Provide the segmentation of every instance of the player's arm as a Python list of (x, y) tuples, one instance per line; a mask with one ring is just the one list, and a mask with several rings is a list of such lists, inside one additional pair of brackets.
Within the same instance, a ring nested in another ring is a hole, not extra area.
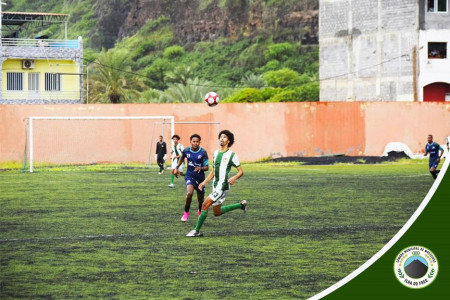
[(200, 190), (204, 188), (206, 185), (207, 184), (213, 179), (215, 171), (214, 173), (214, 166), (211, 171), (202, 183), (199, 184), (199, 188)]
[(208, 157), (205, 151), (205, 154), (202, 166), (198, 166), (194, 168), (194, 171), (200, 173), (202, 171), (206, 172), (207, 171), (209, 170), (209, 162)]
[(237, 169), (238, 171), (236, 175), (231, 177), (230, 179), (229, 177), (228, 183), (232, 185), (234, 184), (236, 180), (243, 176), (244, 172), (242, 167), (241, 165), (237, 167)]
[(186, 156), (184, 150), (183, 152), (180, 159), (179, 159), (176, 167), (173, 172), (174, 172), (174, 174), (177, 178), (178, 176), (179, 171), (178, 169), (184, 161), (184, 160)]
[(438, 160), (439, 158), (439, 162), (444, 152), (444, 149), (440, 146), (439, 145), (439, 150), (440, 154)]

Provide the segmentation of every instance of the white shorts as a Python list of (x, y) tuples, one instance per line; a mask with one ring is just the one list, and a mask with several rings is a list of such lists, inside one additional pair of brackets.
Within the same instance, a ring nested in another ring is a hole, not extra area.
[(227, 190), (223, 191), (219, 189), (216, 189), (212, 191), (212, 192), (209, 196), (212, 201), (214, 202), (213, 205), (214, 206), (220, 205), (225, 201), (227, 196), (229, 192), (229, 190)]
[[(178, 163), (177, 161), (172, 161), (172, 164), (171, 169), (176, 169), (176, 167)], [(183, 172), (184, 170), (184, 163), (182, 163), (179, 168), (178, 167), (179, 172)]]

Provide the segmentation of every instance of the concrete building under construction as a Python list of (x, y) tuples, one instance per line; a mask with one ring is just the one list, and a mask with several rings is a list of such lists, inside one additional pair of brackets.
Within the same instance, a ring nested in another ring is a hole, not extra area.
[(381, 0), (320, 0), (319, 5), (320, 82), (320, 101), (450, 101), (450, 61), (448, 57), (448, 48), (450, 44), (450, 0), (401, 0), (397, 1)]

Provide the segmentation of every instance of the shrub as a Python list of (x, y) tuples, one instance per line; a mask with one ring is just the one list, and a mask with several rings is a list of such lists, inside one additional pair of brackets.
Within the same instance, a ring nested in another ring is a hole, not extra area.
[(185, 54), (185, 49), (181, 46), (175, 45), (165, 49), (163, 55), (166, 58), (171, 59), (182, 56)]
[(287, 68), (284, 68), (279, 70), (273, 71), (269, 71), (264, 74), (263, 77), (266, 81), (266, 82), (269, 86), (278, 87), (285, 87), (289, 86), (298, 85), (304, 82), (305, 79), (301, 77), (298, 73), (292, 70)]
[(273, 44), (269, 46), (266, 52), (265, 51), (265, 56), (266, 60), (273, 60), (283, 61), (289, 58), (290, 57), (295, 55), (296, 51), (295, 46), (287, 42), (282, 43), (274, 44)]
[(223, 101), (225, 102), (237, 103), (235, 102), (243, 103), (260, 102), (264, 101), (263, 95), (261, 91), (257, 89), (253, 88), (247, 88), (240, 90), (235, 93), (226, 99)]
[(134, 51), (132, 56), (133, 60), (136, 60), (142, 57), (150, 52), (155, 50), (156, 47), (155, 46), (154, 42), (150, 41), (145, 41), (147, 42), (140, 43)]
[(280, 88), (267, 87), (261, 90), (264, 101), (266, 101), (273, 97), (279, 93), (282, 92), (282, 89)]

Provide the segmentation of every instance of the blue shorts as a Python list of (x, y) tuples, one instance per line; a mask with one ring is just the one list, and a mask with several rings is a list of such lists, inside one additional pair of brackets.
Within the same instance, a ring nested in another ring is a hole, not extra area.
[(437, 169), (438, 165), (440, 161), (441, 160), (435, 159), (434, 160), (430, 160), (429, 163), (429, 167), (430, 169), (433, 168)]
[(194, 186), (195, 190), (199, 193), (205, 193), (205, 186), (202, 191), (199, 189), (199, 185), (203, 180), (202, 181), (198, 181), (198, 180), (187, 175), (185, 177), (185, 182), (186, 186), (190, 185)]

